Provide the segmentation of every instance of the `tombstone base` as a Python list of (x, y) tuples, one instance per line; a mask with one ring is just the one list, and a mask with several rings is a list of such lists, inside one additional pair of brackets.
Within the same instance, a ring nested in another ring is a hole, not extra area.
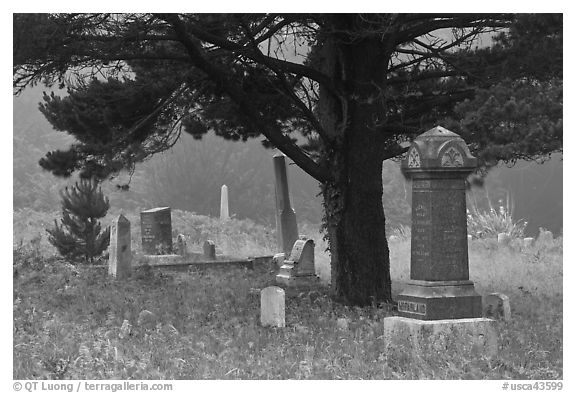
[(398, 296), (398, 309), (400, 316), (412, 319), (425, 320), (461, 319), (462, 318), (478, 318), (482, 317), (482, 297), (475, 291), (473, 282), (468, 280), (456, 281), (426, 281), (412, 280)]
[(388, 317), (383, 319), (384, 335), (386, 346), (384, 353), (389, 349), (398, 348), (407, 349), (412, 356), (417, 358), (424, 354), (433, 354), (439, 351), (456, 350), (460, 353), (470, 353), (479, 356), (491, 357), (497, 355), (498, 349), (498, 341), (494, 321), (486, 318), (474, 318), (427, 321), (401, 317)]
[(287, 287), (294, 288), (310, 287), (314, 287), (319, 285), (319, 277), (316, 275), (294, 276), (281, 271), (276, 276), (276, 283)]

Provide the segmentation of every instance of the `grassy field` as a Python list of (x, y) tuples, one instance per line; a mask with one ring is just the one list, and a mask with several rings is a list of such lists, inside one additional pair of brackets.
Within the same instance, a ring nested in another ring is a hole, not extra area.
[[(563, 378), (562, 285), (562, 238), (524, 250), (516, 246), (499, 248), (495, 241), (479, 240), (470, 242), (470, 272), (480, 294), (499, 292), (509, 295), (512, 307), (512, 322), (498, 321), (499, 355), (494, 358), (480, 358), (457, 351), (425, 354), (423, 362), (413, 363), (402, 348), (384, 354), (382, 318), (394, 312), (381, 308), (354, 308), (331, 303), (325, 285), (310, 293), (287, 292), (286, 329), (264, 328), (259, 325), (259, 295), (252, 290), (273, 282), (273, 271), (266, 265), (251, 271), (239, 269), (182, 273), (165, 273), (141, 270), (126, 282), (114, 282), (107, 277), (104, 269), (76, 267), (56, 257), (43, 232), (57, 216), (25, 210), (14, 213), (14, 315), (13, 352), (14, 379), (559, 379)], [(186, 234), (190, 248), (198, 247), (207, 238), (214, 240), (221, 252), (237, 256), (269, 255), (274, 252), (274, 232), (248, 221), (232, 221), (224, 227), (218, 220), (173, 211), (173, 232)], [(390, 243), (392, 265), (393, 291), (408, 277), (410, 240), (401, 237)], [(312, 226), (305, 226), (299, 231), (315, 239), (317, 271), (325, 284), (329, 281), (329, 259), (319, 233)], [(125, 214), (131, 220), (134, 252), (139, 253), (139, 220), (136, 214)], [(337, 329), (338, 318), (348, 318), (348, 330)], [(147, 321), (137, 321), (143, 309), (151, 312)]]

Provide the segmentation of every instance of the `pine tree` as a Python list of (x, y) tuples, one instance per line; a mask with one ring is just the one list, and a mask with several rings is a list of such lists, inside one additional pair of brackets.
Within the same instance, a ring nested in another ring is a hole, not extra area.
[(90, 263), (94, 263), (95, 258), (101, 255), (109, 245), (110, 231), (108, 227), (103, 231), (99, 220), (105, 216), (110, 206), (108, 198), (103, 195), (102, 190), (98, 186), (98, 181), (89, 179), (83, 179), (72, 187), (67, 187), (60, 193), (62, 200), (62, 213), (61, 226), (55, 221), (55, 227), (48, 230), (50, 243), (54, 245), (62, 256), (70, 258), (73, 262), (80, 260)]

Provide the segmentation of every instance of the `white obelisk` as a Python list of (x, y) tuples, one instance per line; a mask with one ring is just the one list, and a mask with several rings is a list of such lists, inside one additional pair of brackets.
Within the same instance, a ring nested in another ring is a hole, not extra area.
[(228, 195), (228, 189), (226, 185), (221, 186), (221, 199), (220, 214), (220, 218), (221, 220), (225, 220), (229, 219)]

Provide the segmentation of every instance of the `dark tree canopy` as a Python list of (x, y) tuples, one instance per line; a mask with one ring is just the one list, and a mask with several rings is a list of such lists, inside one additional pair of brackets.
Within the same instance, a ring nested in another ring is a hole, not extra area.
[[(422, 15), (317, 15), (263, 15), (204, 14), (198, 15), (14, 14), (14, 85), (17, 90), (40, 81), (68, 87), (68, 97), (46, 96), (40, 109), (57, 130), (69, 132), (80, 141), (67, 152), (51, 152), (41, 164), (58, 175), (68, 175), (79, 169), (103, 176), (139, 161), (146, 156), (170, 147), (182, 129), (198, 137), (210, 130), (233, 141), (266, 135), (268, 144), (278, 146), (316, 177), (326, 178), (327, 174), (308, 160), (338, 137), (321, 124), (318, 101), (321, 88), (338, 97), (354, 94), (354, 81), (346, 79), (344, 69), (334, 75), (325, 70), (331, 66), (322, 51), (328, 36), (350, 47), (364, 38), (374, 38), (387, 48), (384, 59), (369, 59), (381, 72), (381, 86), (374, 86), (379, 107), (372, 128), (392, 139), (403, 140), (441, 121), (462, 134), (484, 161), (538, 158), (561, 149), (562, 73), (562, 15)], [(494, 40), (493, 46), (478, 48), (478, 34), (484, 33), (484, 41)], [(297, 140), (306, 153), (297, 150), (291, 143)], [(388, 155), (402, 153), (392, 145)], [(511, 115), (503, 125), (500, 117)], [(487, 123), (487, 114), (496, 114)], [(305, 138), (292, 136), (299, 131)]]
[(78, 170), (82, 176), (104, 178), (172, 146), (183, 131), (200, 139), (208, 130), (233, 141), (263, 136), (263, 144), (279, 149), (322, 184), (326, 225), (331, 250), (333, 284), (337, 297), (356, 304), (368, 304), (371, 300), (390, 301), (388, 255), (381, 201), (382, 190), (381, 161), (403, 155), (411, 138), (439, 124), (460, 134), (485, 166), (522, 159), (545, 159), (552, 152), (562, 151), (562, 14), (546, 14), (14, 14), (14, 86), (16, 93), (31, 84), (59, 85), (68, 89), (68, 97), (46, 95), (40, 109), (56, 129), (74, 135), (78, 142), (65, 151), (49, 152), (40, 164), (57, 175), (67, 176)]

